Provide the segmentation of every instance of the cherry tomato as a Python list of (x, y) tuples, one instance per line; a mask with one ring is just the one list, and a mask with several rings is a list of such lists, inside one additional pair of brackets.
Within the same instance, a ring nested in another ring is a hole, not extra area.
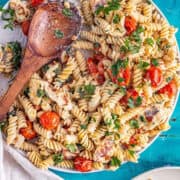
[(167, 94), (170, 98), (174, 96), (175, 95), (177, 91), (177, 87), (176, 83), (172, 80), (171, 82), (161, 89), (159, 91), (160, 94)]
[(146, 74), (146, 78), (150, 80), (151, 82), (152, 87), (156, 88), (157, 87), (162, 83), (163, 79), (163, 75), (161, 69), (157, 67), (151, 66), (150, 69), (149, 68)]
[(131, 145), (136, 145), (137, 143), (137, 139), (133, 136), (131, 136), (129, 143)]
[(127, 33), (127, 35), (129, 35), (136, 30), (137, 24), (136, 20), (132, 17), (130, 16), (126, 16), (125, 21), (125, 26)]
[(44, 0), (30, 0), (30, 5), (33, 7), (39, 6), (40, 4), (44, 2)]
[(99, 85), (100, 85), (104, 84), (105, 80), (105, 78), (103, 74), (98, 74), (98, 76), (96, 78), (97, 81)]
[(92, 169), (92, 161), (82, 157), (76, 157), (74, 163), (75, 169), (81, 172), (85, 172), (93, 170)]
[(118, 81), (118, 85), (122, 86), (126, 86), (129, 85), (131, 77), (131, 73), (130, 68), (127, 67), (126, 69), (120, 69), (117, 79)]
[(27, 120), (26, 122), (27, 126), (28, 127), (22, 128), (20, 130), (20, 134), (21, 134), (28, 140), (30, 140), (36, 137), (36, 133), (33, 129), (32, 122), (31, 122)]
[(25, 21), (21, 24), (22, 32), (25, 33), (23, 34), (27, 36), (28, 34), (29, 29), (30, 25), (30, 21), (28, 20), (26, 21)]
[(60, 122), (60, 118), (58, 114), (54, 112), (49, 111), (44, 113), (40, 116), (40, 122), (43, 127), (48, 130), (52, 130), (56, 128), (59, 124)]
[(87, 63), (88, 68), (90, 73), (92, 74), (96, 74), (98, 71), (97, 65), (93, 62), (93, 58), (88, 58)]

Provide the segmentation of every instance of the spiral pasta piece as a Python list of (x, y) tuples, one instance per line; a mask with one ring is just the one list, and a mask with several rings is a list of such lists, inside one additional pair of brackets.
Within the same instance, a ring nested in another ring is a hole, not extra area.
[(20, 94), (18, 97), (19, 101), (23, 107), (25, 112), (29, 119), (29, 120), (34, 121), (36, 118), (37, 113), (36, 109), (35, 109), (30, 101), (23, 95), (21, 96)]

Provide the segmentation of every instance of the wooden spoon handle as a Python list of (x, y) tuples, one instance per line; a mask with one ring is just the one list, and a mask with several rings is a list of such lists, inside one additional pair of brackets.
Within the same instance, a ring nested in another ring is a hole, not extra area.
[(10, 107), (13, 103), (15, 99), (20, 92), (23, 88), (26, 83), (31, 76), (32, 74), (27, 71), (28, 72), (23, 72), (25, 71), (20, 70), (16, 77), (16, 78), (13, 83), (10, 87), (7, 92), (3, 97), (0, 102), (0, 122), (6, 115), (6, 114), (8, 111)]
[(0, 101), (0, 121), (2, 121), (5, 117), (10, 107), (13, 103), (15, 100), (17, 96), (21, 91), (32, 75), (33, 73), (40, 69), (43, 65), (48, 63), (50, 61), (49, 58), (45, 57), (41, 57), (33, 55), (33, 53), (27, 48), (21, 67), (13, 83), (10, 87), (7, 92)]

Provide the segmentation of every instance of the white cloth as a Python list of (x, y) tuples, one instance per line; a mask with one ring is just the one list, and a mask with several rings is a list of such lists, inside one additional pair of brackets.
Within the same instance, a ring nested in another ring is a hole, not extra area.
[(32, 165), (27, 159), (16, 150), (10, 146), (7, 145), (4, 141), (0, 131), (0, 180), (63, 180), (62, 178), (47, 170), (41, 170)]

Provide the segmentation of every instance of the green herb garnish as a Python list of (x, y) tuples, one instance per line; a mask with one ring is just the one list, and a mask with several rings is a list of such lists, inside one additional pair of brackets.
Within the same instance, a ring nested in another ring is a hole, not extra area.
[(146, 38), (145, 41), (145, 43), (151, 46), (155, 45), (154, 44), (154, 42), (152, 38)]
[(54, 33), (55, 37), (59, 39), (64, 37), (64, 34), (61, 30), (57, 29), (53, 31), (55, 32)]
[(67, 8), (64, 8), (62, 11), (63, 15), (68, 17), (72, 17), (73, 15), (73, 11), (72, 13), (71, 9)]
[(113, 75), (116, 76), (118, 75), (120, 69), (125, 68), (128, 66), (128, 61), (129, 63), (128, 59), (124, 60), (116, 60), (118, 61), (114, 64), (113, 64), (111, 68), (112, 72)]
[(139, 118), (141, 122), (145, 122), (145, 120), (144, 116), (140, 116)]
[(136, 43), (140, 44), (142, 41), (140, 35), (143, 31), (144, 33), (144, 28), (140, 26), (135, 30), (137, 31), (134, 31), (130, 37), (130, 39), (135, 41)]
[(167, 84), (168, 83), (172, 80), (172, 77), (167, 77), (166, 80)]
[(56, 75), (59, 75), (61, 71), (61, 68), (59, 67), (57, 68), (53, 71)]
[(6, 125), (7, 123), (7, 121), (2, 121), (4, 122), (0, 122), (0, 130), (2, 131)]
[(137, 120), (133, 119), (131, 121), (130, 119), (130, 123), (129, 121), (131, 127), (136, 129), (139, 128), (139, 124)]
[(39, 97), (43, 97), (45, 95), (45, 91), (42, 89), (38, 89), (36, 95)]
[(15, 11), (9, 8), (10, 9), (3, 9), (1, 6), (0, 8), (0, 12), (2, 12), (1, 17), (3, 21), (7, 21), (7, 23), (4, 27), (4, 29), (10, 28), (9, 29), (13, 30), (14, 26), (15, 16)]
[(141, 105), (142, 103), (142, 97), (138, 96), (136, 100), (135, 101), (135, 106), (137, 107)]
[(130, 150), (128, 150), (129, 154), (132, 156), (134, 156), (135, 152), (136, 151)]
[(73, 153), (76, 152), (77, 148), (75, 144), (67, 144), (66, 146), (69, 151)]
[(10, 42), (6, 45), (11, 49), (13, 56), (13, 58), (12, 58), (14, 65), (14, 67), (16, 70), (20, 67), (22, 55), (22, 50), (21, 46), (19, 42)]
[(120, 166), (121, 165), (121, 161), (116, 157), (112, 157), (110, 163), (111, 166)]
[(151, 60), (152, 64), (153, 65), (157, 67), (159, 64), (158, 60), (157, 59), (153, 59)]
[(140, 61), (138, 65), (138, 68), (142, 69), (140, 70), (145, 70), (150, 64), (149, 63), (144, 61)]
[(95, 90), (95, 87), (96, 89), (95, 85), (89, 84), (87, 85), (82, 85), (84, 86), (80, 87), (79, 92), (81, 97), (84, 98), (92, 98), (90, 97), (94, 94)]
[(112, 11), (118, 10), (120, 7), (120, 0), (112, 0), (108, 2), (107, 5), (108, 6), (104, 6), (100, 5), (95, 12), (96, 14), (100, 14), (102, 12), (106, 15), (107, 15)]
[(119, 77), (118, 80), (118, 82), (121, 82), (119, 83), (124, 82), (124, 78)]
[(30, 90), (28, 86), (24, 91), (23, 94), (27, 97), (29, 97), (29, 94)]
[(81, 129), (87, 129), (87, 125), (86, 124), (82, 124), (81, 126), (80, 124)]
[(42, 69), (43, 73), (46, 73), (48, 71), (49, 67), (49, 65), (47, 64), (43, 66)]
[(117, 13), (113, 18), (113, 22), (114, 24), (118, 24), (120, 21), (120, 17)]
[(134, 108), (135, 107), (134, 102), (134, 101), (131, 97), (128, 99), (128, 103), (127, 104), (129, 108)]
[(151, 4), (151, 0), (147, 0), (145, 1), (149, 4)]
[(121, 93), (123, 93), (125, 95), (127, 91), (126, 88), (127, 87), (120, 87), (119, 89)]
[(56, 165), (64, 160), (64, 158), (62, 154), (57, 154), (53, 155), (53, 160), (55, 165)]
[(106, 131), (105, 134), (105, 136), (109, 136), (113, 134), (113, 132)]

